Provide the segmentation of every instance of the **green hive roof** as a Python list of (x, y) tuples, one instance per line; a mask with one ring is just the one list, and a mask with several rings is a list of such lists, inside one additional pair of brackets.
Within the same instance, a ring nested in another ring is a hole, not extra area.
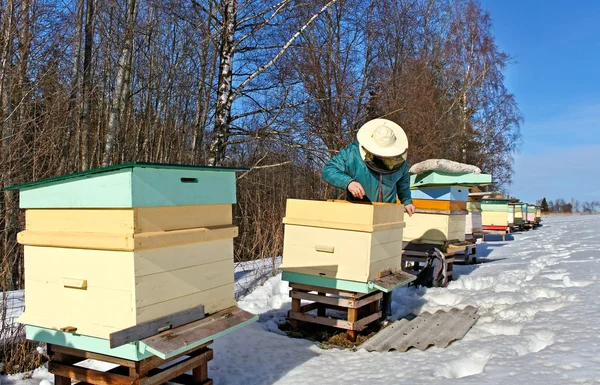
[(108, 173), (123, 169), (139, 167), (144, 168), (180, 169), (185, 170), (204, 170), (228, 172), (248, 171), (248, 168), (219, 167), (192, 165), (172, 164), (160, 163), (138, 162), (130, 162), (127, 163), (99, 168), (48, 178), (36, 181), (12, 185), (4, 188), (4, 190), (14, 190), (35, 187), (40, 187), (49, 183), (58, 182), (73, 179), (83, 179), (93, 177), (99, 174)]

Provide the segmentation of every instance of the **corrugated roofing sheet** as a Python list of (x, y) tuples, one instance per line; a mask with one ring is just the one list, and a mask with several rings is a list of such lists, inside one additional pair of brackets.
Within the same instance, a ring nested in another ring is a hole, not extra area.
[(360, 347), (370, 351), (386, 352), (391, 351), (404, 352), (413, 347), (423, 351), (430, 346), (434, 346), (444, 348), (454, 341), (461, 339), (475, 323), (479, 317), (475, 307), (469, 306), (463, 309), (454, 308), (448, 311), (439, 310), (432, 314), (425, 312), (411, 320), (403, 319), (395, 322), (364, 343)]

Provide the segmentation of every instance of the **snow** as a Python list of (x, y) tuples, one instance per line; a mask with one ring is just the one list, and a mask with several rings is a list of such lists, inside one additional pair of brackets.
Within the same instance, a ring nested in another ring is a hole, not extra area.
[[(216, 384), (343, 384), (390, 384), (394, 383), (425, 384), (436, 382), (463, 384), (600, 384), (600, 233), (600, 216), (544, 217), (544, 226), (536, 230), (515, 234), (506, 241), (488, 242), (478, 245), (478, 258), (481, 264), (454, 267), (455, 280), (446, 288), (417, 289), (403, 288), (396, 290), (393, 297), (393, 320), (413, 313), (473, 305), (478, 307), (479, 320), (463, 339), (443, 349), (433, 347), (423, 352), (413, 349), (405, 353), (369, 353), (364, 350), (321, 349), (314, 343), (306, 340), (287, 338), (276, 325), (283, 322), (290, 305), (287, 282), (281, 280), (281, 274), (269, 277), (274, 265), (242, 264), (236, 268), (237, 288), (239, 307), (259, 315), (258, 322), (216, 340), (212, 345), (215, 355), (209, 366), (209, 374)], [(44, 367), (34, 372), (32, 379), (22, 379), (23, 375), (4, 377), (2, 383), (21, 385), (37, 384), (44, 379), (52, 379)]]

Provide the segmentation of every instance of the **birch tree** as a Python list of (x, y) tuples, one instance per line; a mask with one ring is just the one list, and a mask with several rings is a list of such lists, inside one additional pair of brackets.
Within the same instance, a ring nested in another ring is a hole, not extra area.
[(132, 70), (132, 54), (134, 43), (134, 36), (139, 5), (139, 0), (127, 0), (127, 13), (123, 44), (118, 66), (118, 71), (116, 77), (115, 86), (107, 129), (102, 166), (104, 167), (109, 165), (113, 149), (118, 124), (125, 110), (128, 99), (127, 95), (129, 91), (129, 82)]
[[(332, 0), (326, 3), (312, 15), (278, 48), (270, 49), (275, 53), (250, 73), (241, 77), (238, 84), (233, 85), (235, 56), (243, 47), (243, 43), (251, 39), (255, 39), (258, 32), (270, 26), (271, 22), (278, 17), (292, 5), (291, 0), (284, 0), (242, 18), (238, 18), (238, 0), (223, 0), (221, 10), (222, 18), (219, 51), (219, 69), (217, 95), (213, 136), (210, 146), (208, 164), (217, 165), (223, 162), (229, 138), (232, 106), (234, 102), (251, 82), (276, 63), (305, 30), (325, 11), (338, 0)], [(247, 8), (249, 3), (245, 3), (242, 8)], [(236, 31), (240, 36), (236, 37)], [(249, 7), (253, 11), (254, 7)]]

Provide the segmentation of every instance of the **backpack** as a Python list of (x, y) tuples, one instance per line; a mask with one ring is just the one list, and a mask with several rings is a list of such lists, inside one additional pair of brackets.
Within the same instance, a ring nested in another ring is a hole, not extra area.
[(439, 249), (435, 248), (427, 251), (427, 260), (425, 266), (418, 274), (415, 280), (411, 284), (418, 288), (419, 286), (432, 287), (446, 287), (448, 283), (447, 268), (447, 263), (444, 254)]

